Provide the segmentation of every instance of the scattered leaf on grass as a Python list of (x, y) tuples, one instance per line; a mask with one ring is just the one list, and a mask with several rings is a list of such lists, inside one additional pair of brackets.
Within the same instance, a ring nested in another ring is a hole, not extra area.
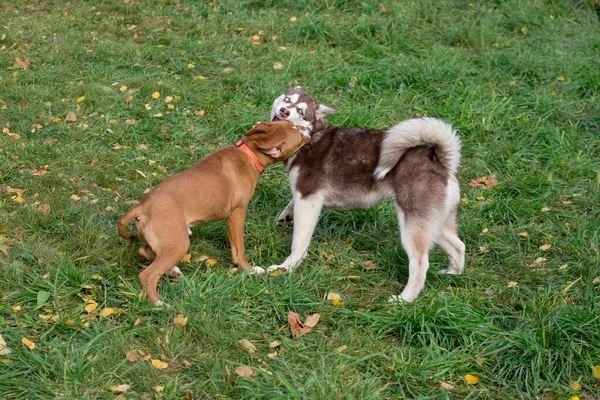
[(105, 317), (106, 317), (116, 312), (115, 311), (113, 308), (105, 308), (100, 312), (100, 316)]
[(98, 304), (93, 300), (89, 300), (84, 308), (88, 313), (90, 313), (94, 311), (98, 306)]
[(79, 201), (80, 199), (80, 197), (75, 194), (74, 194), (70, 196), (71, 199), (75, 201)]
[(66, 117), (65, 116), (65, 121), (68, 123), (73, 123), (77, 121), (77, 119), (76, 114), (72, 111), (68, 111)]
[(181, 260), (181, 262), (190, 263), (191, 263), (191, 254), (186, 254)]
[(490, 175), (482, 177), (475, 178), (470, 181), (469, 185), (473, 187), (484, 188), (488, 188), (493, 186), (497, 184), (498, 180), (495, 174), (490, 174)]
[(132, 363), (138, 360), (138, 355), (136, 351), (127, 351), (126, 354), (126, 358), (128, 362), (132, 362)]
[(270, 349), (271, 348), (275, 348), (281, 346), (281, 342), (277, 341), (274, 341), (269, 344)]
[(596, 379), (600, 379), (600, 365), (597, 365), (593, 367), (593, 377)]
[(510, 288), (516, 287), (518, 284), (518, 282), (512, 281), (510, 283), (509, 281), (507, 286)]
[(521, 232), (517, 235), (520, 237), (527, 237), (530, 235), (526, 232)]
[(532, 263), (531, 266), (537, 266), (542, 264), (547, 261), (548, 261), (548, 259), (544, 257), (538, 257), (540, 258), (536, 258)]
[(569, 387), (574, 391), (580, 391), (581, 389), (582, 388), (580, 383), (576, 381), (570, 381), (569, 383)]
[(454, 390), (456, 388), (452, 385), (448, 384), (444, 382), (442, 382), (441, 381), (440, 386), (442, 389), (450, 391), (450, 390)]
[(76, 99), (77, 104), (78, 103), (80, 103), (84, 101), (85, 97), (86, 96), (82, 96)]
[(24, 58), (16, 57), (15, 60), (15, 62), (12, 67), (8, 68), (11, 69), (15, 69), (19, 68), (24, 70), (28, 69), (27, 68), (30, 64), (30, 59), (26, 57)]
[(334, 350), (336, 353), (340, 353), (347, 349), (347, 345), (343, 345), (339, 347)]
[(464, 377), (468, 385), (474, 385), (480, 382), (481, 380), (480, 378), (474, 375), (470, 374), (466, 374)]
[(376, 268), (374, 263), (370, 260), (369, 260), (360, 264), (363, 269), (368, 271), (375, 270)]
[(213, 266), (217, 264), (219, 262), (216, 259), (210, 258), (206, 260), (207, 264), (210, 264), (208, 265)]
[(35, 349), (36, 345), (30, 340), (24, 337), (22, 339), (22, 343), (31, 350)]
[(160, 93), (158, 92), (153, 92), (151, 96), (154, 99), (158, 99), (160, 97)]
[(0, 336), (0, 355), (2, 356), (10, 354), (12, 351), (7, 346), (5, 341), (1, 335)]
[(235, 373), (240, 376), (245, 377), (251, 377), (257, 375), (257, 373), (249, 367), (245, 366), (240, 366), (235, 369)]
[(154, 389), (157, 393), (162, 393), (164, 390), (164, 386), (155, 386)]
[(551, 211), (551, 208), (549, 207), (543, 207), (541, 210), (541, 212), (546, 212)]
[(275, 62), (273, 65), (273, 69), (275, 70), (279, 70), (283, 69), (283, 64), (280, 62)]
[(137, 326), (143, 321), (139, 318), (137, 318), (134, 323), (134, 326)]
[(186, 326), (188, 321), (188, 317), (184, 317), (184, 315), (182, 314), (178, 314), (174, 319), (174, 324), (180, 327), (182, 327)]
[(250, 353), (255, 353), (257, 350), (254, 344), (253, 344), (247, 339), (241, 339), (243, 340), (239, 340), (238, 343), (239, 344)]
[(121, 384), (119, 385), (115, 385), (108, 388), (113, 392), (122, 393), (123, 393), (127, 391), (131, 386), (126, 384)]
[(159, 369), (164, 369), (168, 368), (168, 363), (160, 361), (161, 360), (155, 359), (151, 359), (151, 363), (154, 368)]
[(321, 314), (316, 313), (311, 315), (308, 315), (304, 323), (299, 319), (299, 314), (294, 312), (288, 311), (288, 322), (292, 336), (296, 340), (311, 331), (313, 327), (317, 324)]
[(553, 246), (550, 244), (545, 244), (539, 247), (539, 248), (541, 251), (545, 251), (551, 248)]

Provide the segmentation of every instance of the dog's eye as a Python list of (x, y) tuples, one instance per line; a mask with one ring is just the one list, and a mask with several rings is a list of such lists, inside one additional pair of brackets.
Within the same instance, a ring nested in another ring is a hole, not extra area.
[(290, 98), (289, 97), (285, 97), (284, 100), (285, 102), (289, 103), (290, 102)]
[(304, 115), (304, 111), (302, 109), (298, 108), (297, 110), (300, 115)]

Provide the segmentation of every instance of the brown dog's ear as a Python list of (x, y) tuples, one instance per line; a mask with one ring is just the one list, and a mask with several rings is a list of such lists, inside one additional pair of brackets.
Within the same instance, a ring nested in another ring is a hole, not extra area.
[(259, 142), (255, 142), (256, 147), (264, 153), (274, 158), (278, 158), (282, 156), (284, 152), (283, 148), (286, 144), (285, 140), (283, 140), (280, 138), (274, 137), (269, 140), (265, 141), (261, 143)]
[(269, 131), (270, 128), (272, 124), (271, 123), (257, 122), (253, 128), (244, 135), (247, 136), (251, 136), (257, 134), (263, 134)]

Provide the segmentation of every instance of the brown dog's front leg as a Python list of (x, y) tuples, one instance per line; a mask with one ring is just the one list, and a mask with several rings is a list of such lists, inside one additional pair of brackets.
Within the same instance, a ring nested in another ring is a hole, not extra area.
[(227, 219), (228, 235), (231, 247), (232, 255), (232, 262), (247, 271), (253, 271), (253, 269), (245, 258), (244, 237), (244, 229), (246, 213), (246, 208), (243, 209), (236, 209), (231, 212)]

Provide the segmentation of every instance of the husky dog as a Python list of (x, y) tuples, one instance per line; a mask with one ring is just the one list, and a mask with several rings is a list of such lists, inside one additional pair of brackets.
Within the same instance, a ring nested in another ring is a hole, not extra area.
[(401, 294), (392, 296), (387, 300), (413, 302), (423, 289), (429, 264), (428, 253), (436, 243), (448, 254), (450, 261), (448, 268), (440, 272), (450, 274), (461, 274), (464, 268), (465, 246), (458, 236), (456, 219), (460, 196), (457, 170), (459, 166), (461, 144), (456, 132), (449, 124), (435, 118), (423, 118), (406, 120), (386, 130), (327, 126), (324, 117), (339, 110), (315, 100), (299, 86), (285, 92), (274, 101), (271, 112), (271, 121), (285, 120), (308, 128), (312, 132), (309, 142), (286, 162), (293, 198), (278, 217), (277, 225), (282, 226), (294, 221), (291, 255), (281, 264), (268, 267), (269, 272), (280, 268), (291, 271), (304, 259), (322, 208), (339, 209), (368, 208), (386, 199), (394, 199), (400, 231), (401, 242), (409, 258), (409, 280)]

